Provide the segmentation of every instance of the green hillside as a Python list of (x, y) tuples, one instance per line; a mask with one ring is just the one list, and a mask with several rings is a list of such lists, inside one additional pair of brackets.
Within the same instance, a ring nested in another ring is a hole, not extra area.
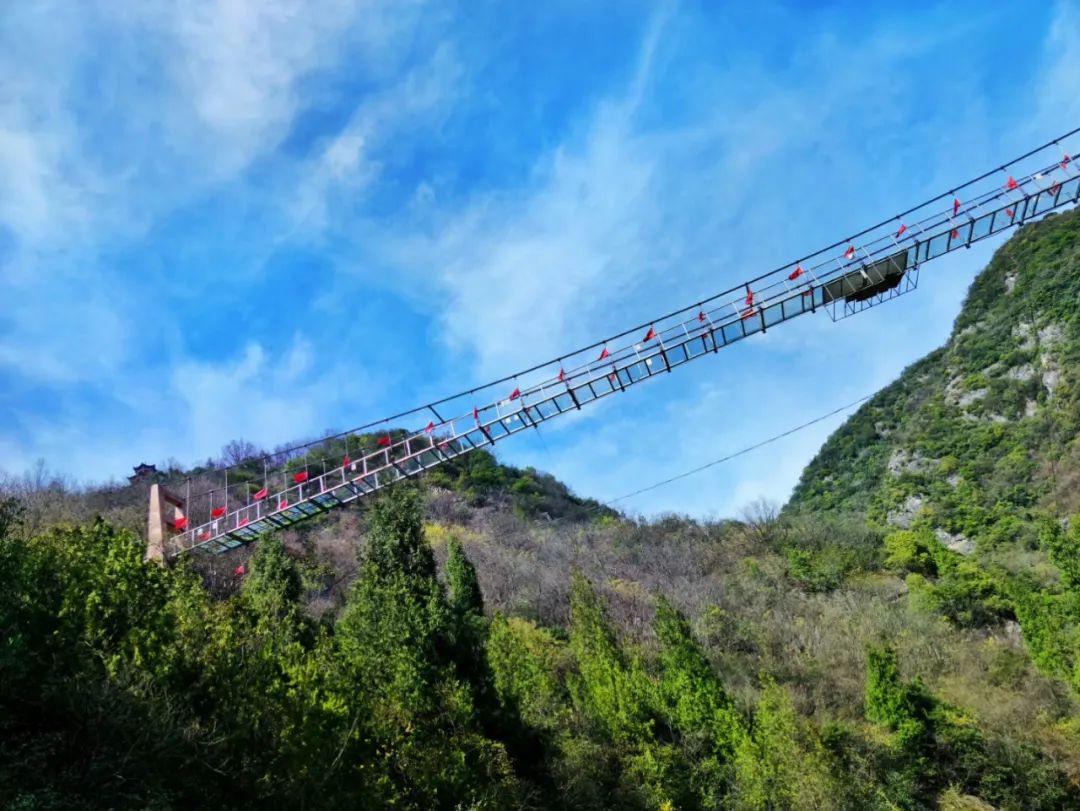
[(946, 345), (909, 367), (898, 380), (871, 399), (831, 437), (804, 472), (788, 508), (816, 512), (835, 510), (862, 512), (878, 525), (929, 526), (948, 544), (1022, 569), (1031, 566), (1023, 551), (1037, 548), (1035, 519), (1042, 514), (1062, 518), (1080, 510), (1080, 212), (1076, 211), (1023, 227), (998, 252), (974, 282)]
[[(572, 492), (548, 474), (505, 466), (480, 450), (371, 500), (323, 515), (223, 557), (188, 558), (168, 569), (143, 559), (147, 483), (77, 488), (43, 471), (0, 481), (0, 808), (111, 808), (696, 809), (1063, 809), (1080, 807), (1080, 519), (1080, 462), (1077, 363), (1080, 352), (1080, 213), (1022, 228), (976, 280), (950, 340), (870, 401), (826, 443), (783, 512), (759, 503), (740, 520), (630, 519)], [(258, 450), (231, 442), (217, 462), (163, 474), (166, 481), (209, 483), (218, 466), (238, 462), (236, 481), (259, 482)]]
[(886, 532), (887, 563), (906, 575), (910, 598), (960, 626), (985, 627), (1018, 621), (1026, 648), (1041, 669), (1080, 688), (1080, 351), (1080, 210), (1023, 227), (995, 256), (973, 284), (947, 344), (915, 364), (858, 411), (829, 440), (805, 470), (788, 507), (789, 513), (855, 512)]

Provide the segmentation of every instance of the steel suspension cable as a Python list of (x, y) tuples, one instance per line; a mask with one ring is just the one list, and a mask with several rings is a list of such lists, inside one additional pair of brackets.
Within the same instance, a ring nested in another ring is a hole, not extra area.
[[(783, 270), (850, 243), (872, 232), (961, 191), (1043, 151), (1080, 132), (1078, 127), (967, 181), (843, 239), (723, 291), (701, 299), (693, 304), (667, 313), (575, 350), (564, 353), (552, 359), (488, 382), (350, 429), (291, 446), (222, 468), (214, 469), (218, 473), (234, 469), (243, 464), (260, 461), (267, 463), (278, 457), (288, 458), (299, 452), (370, 429), (390, 424), (394, 421), (426, 411), (434, 411), (435, 407), (493, 388), (519, 377), (562, 363), (568, 359), (605, 346), (635, 333), (652, 324), (671, 319), (695, 307), (699, 307), (754, 284)], [(989, 191), (969, 201), (969, 206), (977, 207), (995, 195)]]
[(626, 494), (602, 502), (603, 505), (610, 505), (656, 489), (696, 474), (723, 463), (747, 454), (819, 423), (831, 417), (848, 410), (870, 399), (874, 395), (866, 395), (849, 403), (811, 420), (779, 433), (759, 442), (663, 480), (654, 483)]

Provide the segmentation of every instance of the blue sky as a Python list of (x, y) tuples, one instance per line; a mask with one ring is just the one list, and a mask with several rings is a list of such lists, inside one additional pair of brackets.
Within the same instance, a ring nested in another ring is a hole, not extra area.
[[(265, 0), (255, 2), (9, 4), (0, 19), (0, 469), (16, 474), (38, 461), (81, 482), (121, 477), (139, 461), (194, 463), (241, 436), (265, 447), (349, 427), (530, 365), (713, 293), (870, 224), (1080, 123), (1080, 7), (1072, 3), (469, 3)], [(853, 319), (806, 318), (608, 402), (591, 415), (504, 443), (500, 458), (549, 470), (583, 494), (608, 499), (720, 456), (870, 393), (945, 339), (968, 285), (995, 245), (986, 244), (927, 266), (917, 293)], [(633, 511), (729, 515), (757, 496), (783, 500), (839, 417), (751, 455), (623, 504)]]

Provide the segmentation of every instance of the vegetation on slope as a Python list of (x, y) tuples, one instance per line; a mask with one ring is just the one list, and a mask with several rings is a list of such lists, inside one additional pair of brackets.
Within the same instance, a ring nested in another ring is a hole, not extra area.
[(995, 546), (1035, 545), (1032, 519), (1043, 511), (1062, 517), (1080, 510), (1080, 383), (1075, 374), (1080, 365), (1080, 210), (1025, 226), (1001, 248), (973, 284), (947, 345), (911, 366), (898, 380), (880, 392), (831, 437), (805, 471), (789, 506), (809, 511), (857, 509), (880, 524), (922, 510), (930, 527), (976, 539), (980, 551), (992, 552)]
[[(1077, 356), (1080, 351), (1078, 215), (1070, 214), (1021, 230), (976, 281), (948, 345), (916, 364), (837, 432), (810, 466), (784, 514), (758, 504), (740, 520), (701, 523), (673, 516), (635, 522), (574, 495), (548, 475), (501, 466), (483, 450), (453, 461), (414, 488), (397, 486), (369, 509), (330, 513), (225, 558), (200, 558), (166, 570), (141, 560), (146, 493), (139, 485), (77, 489), (43, 473), (0, 481), (0, 804), (18, 808), (246, 806), (453, 808), (1065, 808), (1080, 805), (1080, 519), (1080, 469)], [(201, 469), (169, 472), (172, 481), (210, 476), (223, 462), (241, 465), (233, 481), (260, 480), (259, 450), (236, 442)], [(345, 451), (330, 439), (310, 457), (281, 455), (294, 466)], [(349, 437), (353, 449), (375, 438)]]
[[(0, 798), (13, 807), (279, 806), (447, 808), (916, 808), (946, 797), (977, 797), (1005, 808), (1056, 808), (1080, 801), (1073, 760), (1049, 746), (1051, 729), (1075, 707), (1028, 670), (1021, 652), (994, 648), (916, 615), (909, 635), (868, 596), (883, 584), (796, 587), (785, 549), (798, 542), (799, 525), (772, 518), (704, 527), (673, 519), (661, 528), (604, 519), (574, 528), (590, 553), (581, 555), (558, 619), (545, 622), (485, 607), (484, 577), (465, 551), (492, 544), (461, 525), (434, 551), (426, 539), (420, 494), (397, 487), (374, 505), (358, 551), (357, 574), (336, 610), (311, 610), (326, 588), (313, 551), (276, 538), (260, 543), (228, 597), (215, 597), (190, 565), (166, 570), (143, 561), (140, 539), (101, 522), (25, 536), (15, 501), (5, 501), (0, 531), (0, 572), (11, 587), (0, 593)], [(1021, 709), (1043, 715), (1042, 733), (1020, 737), (1002, 717), (981, 719), (899, 671), (913, 644), (952, 646), (996, 663), (1011, 700), (1038, 684)], [(657, 592), (634, 587), (632, 559), (670, 571), (688, 556), (732, 590), (696, 619)], [(853, 629), (841, 606), (862, 594), (861, 619), (882, 623), (851, 640), (825, 636)], [(617, 618), (619, 610), (649, 614), (630, 634)], [(599, 557), (619, 567), (626, 580), (598, 579)], [(845, 656), (811, 650), (813, 638)], [(857, 532), (840, 546), (859, 548), (865, 541)], [(826, 665), (852, 681), (838, 687)], [(656, 556), (659, 536), (675, 547)], [(880, 644), (890, 624), (895, 647)]]
[(876, 527), (901, 527), (901, 533), (888, 539), (894, 564), (910, 573), (907, 578), (913, 597), (959, 626), (982, 627), (1018, 620), (1035, 661), (1048, 672), (1069, 680), (1080, 691), (1080, 615), (1069, 556), (1080, 538), (1073, 514), (1080, 510), (1080, 321), (1080, 212), (1075, 211), (1024, 227), (998, 251), (987, 269), (975, 280), (947, 345), (912, 366), (868, 403), (832, 437), (806, 469), (788, 509), (794, 511), (859, 511)]

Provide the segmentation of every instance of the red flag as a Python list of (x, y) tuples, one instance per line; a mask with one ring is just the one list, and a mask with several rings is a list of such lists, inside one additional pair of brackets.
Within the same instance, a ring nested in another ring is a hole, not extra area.
[(264, 487), (253, 494), (253, 500), (257, 501), (264, 499), (268, 496), (268, 487)]
[(565, 373), (564, 369), (560, 367), (558, 378), (559, 383), (560, 382), (564, 382), (565, 380)]
[(1013, 177), (1014, 176), (1009, 175), (1006, 185), (1007, 190), (1013, 190), (1017, 188), (1019, 184), (1017, 182)]
[(508, 399), (512, 401), (519, 398), (521, 394), (520, 389), (516, 387), (511, 393)]
[(246, 573), (246, 569), (243, 563), (234, 568), (234, 575), (237, 577), (243, 577)]
[(301, 484), (307, 481), (309, 477), (308, 471), (300, 471), (292, 476), (294, 483)]
[(473, 413), (474, 421), (478, 422), (479, 424), (479, 415), (478, 408), (474, 406)]
[(610, 356), (610, 352), (605, 345), (598, 359), (599, 360), (603, 360)]
[(435, 424), (430, 420), (428, 424), (425, 428), (425, 433), (430, 434), (435, 430)]
[(288, 507), (288, 503), (286, 499), (282, 498), (278, 504), (278, 510), (283, 510)]
[(392, 438), (388, 435), (381, 437), (377, 440), (377, 445), (381, 447), (390, 447), (392, 443)]
[(618, 385), (618, 378), (615, 372), (609, 374), (608, 378), (613, 387)]
[(789, 274), (788, 279), (794, 281), (798, 279), (805, 272), (801, 265), (797, 265), (797, 266), (793, 272)]
[(907, 229), (906, 224), (900, 223), (900, 227), (896, 233), (895, 237), (898, 238), (904, 234)]
[(1010, 219), (1014, 218), (1015, 214), (1012, 208), (1007, 208), (1006, 207), (1005, 212)]
[(448, 451), (449, 449), (449, 441), (444, 441), (438, 446), (444, 451)]
[(1071, 161), (1071, 157), (1066, 153), (1063, 158), (1060, 164), (1062, 169), (1065, 170)]
[(238, 528), (246, 526), (249, 522), (251, 520), (247, 517), (243, 517), (238, 523)]
[(200, 540), (208, 540), (211, 536), (210, 530), (207, 530), (202, 532), (199, 536)]
[(647, 333), (643, 339), (643, 342), (647, 342), (652, 340), (656, 338), (656, 333), (653, 327), (650, 327)]
[(850, 260), (855, 257), (856, 250), (853, 245), (849, 245), (844, 254), (845, 259)]
[(227, 509), (223, 506), (219, 507), (213, 508), (211, 514), (211, 518), (216, 519), (222, 517), (225, 513)]
[(959, 238), (959, 233), (958, 229), (953, 229), (951, 230), (950, 235), (951, 239), (955, 239)]
[(349, 456), (346, 454), (343, 458), (343, 462), (342, 464), (343, 468), (347, 468), (351, 464), (351, 460)]
[(1057, 195), (1060, 188), (1060, 183), (1056, 182), (1048, 189), (1050, 193), (1055, 196)]
[(741, 317), (742, 320), (746, 320), (752, 316), (756, 313), (756, 308), (751, 307), (744, 311)]
[(186, 517), (181, 516), (181, 517), (176, 518), (173, 524), (174, 528), (178, 530), (182, 530), (186, 528), (190, 520)]
[(703, 311), (699, 311), (698, 318), (699, 322), (704, 323), (706, 320), (706, 315), (704, 311), (702, 310)]
[(754, 294), (752, 290), (748, 289), (745, 299), (745, 305), (748, 307), (752, 306), (754, 302)]
[(961, 206), (961, 202), (958, 198), (954, 197), (953, 206), (953, 216), (956, 216)]

